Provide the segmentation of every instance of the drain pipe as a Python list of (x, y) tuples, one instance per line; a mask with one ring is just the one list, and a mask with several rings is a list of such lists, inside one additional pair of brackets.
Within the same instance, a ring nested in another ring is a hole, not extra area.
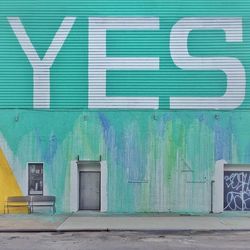
[(214, 190), (213, 192), (214, 186), (214, 184), (215, 180), (212, 180), (211, 183), (211, 208), (210, 213), (213, 213), (213, 196)]

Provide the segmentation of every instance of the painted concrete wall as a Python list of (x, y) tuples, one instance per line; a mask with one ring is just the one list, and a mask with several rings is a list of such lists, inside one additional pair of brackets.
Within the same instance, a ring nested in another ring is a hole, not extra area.
[[(27, 194), (27, 162), (44, 162), (45, 194), (57, 196), (57, 212), (70, 211), (70, 179), (70, 172), (71, 162), (76, 160), (78, 155), (81, 160), (99, 160), (100, 155), (107, 165), (107, 211), (112, 212), (165, 212), (169, 211), (180, 212), (210, 212), (210, 183), (214, 175), (216, 161), (223, 159), (228, 163), (246, 164), (250, 162), (250, 135), (248, 131), (250, 119), (249, 113), (244, 111), (224, 112), (181, 112), (146, 111), (140, 112), (125, 111), (113, 112), (62, 112), (7, 110), (0, 110), (0, 146), (13, 173), (13, 177), (9, 169), (5, 168), (1, 160), (1, 170), (7, 176), (5, 185), (1, 184), (1, 192), (6, 196), (20, 193)], [(13, 188), (8, 184), (9, 179), (16, 177), (17, 185)], [(2, 203), (4, 197), (0, 196)]]

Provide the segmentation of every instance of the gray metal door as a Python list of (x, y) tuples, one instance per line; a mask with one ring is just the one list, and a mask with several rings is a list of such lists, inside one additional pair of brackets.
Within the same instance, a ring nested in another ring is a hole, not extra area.
[(100, 210), (100, 172), (84, 172), (86, 171), (78, 173), (80, 177), (79, 184), (80, 182), (79, 202), (79, 209), (82, 210)]

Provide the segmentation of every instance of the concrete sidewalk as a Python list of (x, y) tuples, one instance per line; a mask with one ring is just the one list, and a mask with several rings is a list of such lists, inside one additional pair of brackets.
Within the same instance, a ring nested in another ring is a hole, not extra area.
[(35, 213), (33, 214), (4, 214), (0, 215), (0, 232), (22, 232), (35, 231), (39, 232), (52, 231), (57, 231), (57, 229), (68, 217), (68, 215), (52, 215)]
[(124, 215), (96, 213), (82, 212), (73, 214), (55, 215), (34, 214), (24, 215), (0, 215), (0, 232), (26, 232), (31, 231), (44, 232), (48, 231), (55, 232), (78, 231), (161, 231), (172, 232), (191, 231), (250, 231), (250, 214), (243, 214), (236, 215), (232, 214), (212, 215), (195, 215), (189, 216), (185, 215), (157, 214), (146, 214)]
[(87, 216), (80, 216), (76, 214), (66, 219), (58, 228), (59, 231), (93, 231), (106, 230), (110, 231), (114, 230), (131, 231), (129, 230), (138, 231), (209, 231), (216, 231), (239, 230), (250, 230), (250, 217), (245, 217), (239, 216), (235, 217), (213, 216), (177, 216), (179, 215), (171, 216), (149, 216)]

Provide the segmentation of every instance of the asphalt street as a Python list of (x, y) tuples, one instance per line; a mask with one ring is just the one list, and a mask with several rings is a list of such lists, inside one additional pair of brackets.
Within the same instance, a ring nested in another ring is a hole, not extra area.
[(58, 232), (52, 233), (0, 233), (0, 250), (17, 250), (21, 249), (38, 250), (65, 250), (93, 250), (97, 249), (108, 250), (134, 250), (147, 249), (151, 250), (170, 249), (178, 250), (191, 249), (250, 249), (250, 232), (229, 232), (219, 232), (201, 233), (201, 232), (167, 234), (162, 232), (79, 232), (68, 232), (62, 233)]

